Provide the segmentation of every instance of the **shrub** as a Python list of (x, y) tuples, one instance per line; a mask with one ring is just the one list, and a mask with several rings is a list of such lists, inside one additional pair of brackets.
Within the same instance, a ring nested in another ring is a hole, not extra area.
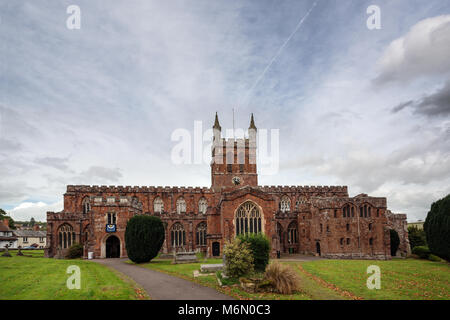
[(163, 244), (165, 236), (165, 231), (164, 226), (160, 218), (152, 216), (142, 215), (136, 215), (129, 220), (126, 227), (125, 236), (125, 243), (128, 256), (133, 262), (138, 263), (148, 262), (155, 257), (156, 257)]
[(266, 269), (264, 276), (264, 279), (270, 282), (271, 285), (275, 288), (276, 292), (283, 294), (290, 294), (296, 291), (300, 291), (300, 279), (297, 273), (289, 266), (281, 264), (277, 262), (272, 262)]
[(253, 258), (252, 252), (248, 243), (242, 242), (239, 238), (235, 238), (232, 242), (227, 242), (224, 250), (225, 258), (225, 267), (226, 275), (232, 278), (238, 278), (245, 275), (252, 273), (254, 269)]
[(424, 229), (426, 234), (426, 240), (432, 253), (450, 262), (450, 194), (445, 197), (433, 203), (430, 210), (427, 215), (424, 225)]
[(390, 229), (390, 240), (391, 256), (395, 256), (398, 249), (400, 243), (400, 239), (398, 234), (396, 230), (392, 229)]
[(267, 237), (261, 233), (257, 234), (253, 234), (240, 235), (239, 238), (242, 242), (250, 244), (249, 245), (253, 255), (254, 265), (255, 270), (258, 271), (264, 272), (268, 263), (269, 263), (270, 243)]
[(427, 245), (425, 231), (414, 226), (410, 226), (412, 227), (408, 227), (408, 236), (410, 244), (411, 250), (415, 247), (420, 246), (425, 246)]
[(416, 246), (412, 251), (412, 253), (418, 256), (422, 259), (427, 259), (431, 253), (428, 247), (426, 246)]
[(81, 244), (77, 243), (75, 243), (69, 248), (67, 253), (66, 256), (67, 259), (72, 259), (81, 258), (83, 255), (83, 247)]
[(433, 254), (431, 254), (428, 256), (428, 260), (436, 262), (440, 262), (441, 260), (442, 259), (437, 256)]

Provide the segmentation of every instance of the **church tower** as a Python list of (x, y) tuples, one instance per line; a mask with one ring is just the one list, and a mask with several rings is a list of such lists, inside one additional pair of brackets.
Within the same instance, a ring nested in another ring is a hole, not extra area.
[(248, 138), (240, 139), (226, 139), (221, 137), (221, 127), (216, 113), (213, 129), (212, 159), (211, 166), (212, 189), (216, 192), (226, 189), (237, 188), (245, 186), (258, 186), (257, 176), (256, 155), (256, 137), (257, 129), (254, 122), (253, 113), (251, 116), (250, 125), (248, 129)]

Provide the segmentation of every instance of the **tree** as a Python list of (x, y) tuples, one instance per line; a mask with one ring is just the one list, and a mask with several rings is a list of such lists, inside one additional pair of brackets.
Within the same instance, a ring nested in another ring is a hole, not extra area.
[(411, 226), (409, 227), (408, 228), (408, 236), (410, 244), (411, 249), (412, 251), (415, 247), (422, 246), (427, 246), (425, 231), (422, 229), (420, 229), (415, 226)]
[(7, 214), (4, 210), (0, 208), (0, 221), (2, 221), (6, 219), (8, 219), (9, 224), (9, 228), (14, 230), (16, 229), (14, 221), (10, 216), (7, 216)]
[(242, 276), (250, 274), (254, 271), (253, 256), (249, 243), (243, 242), (237, 237), (231, 242), (227, 242), (224, 249), (225, 259), (225, 271), (227, 275), (232, 278), (238, 278)]
[(426, 234), (426, 238), (430, 251), (434, 254), (450, 262), (450, 194), (445, 197), (433, 203), (430, 210), (427, 215), (424, 225), (424, 229)]
[(30, 225), (32, 228), (35, 224), (35, 219), (32, 217), (30, 220), (29, 226)]
[(269, 261), (270, 247), (270, 242), (266, 236), (261, 233), (257, 234), (252, 233), (248, 234), (240, 235), (239, 238), (243, 243), (248, 243), (252, 252), (254, 263), (254, 267), (256, 271), (264, 272)]
[(398, 234), (396, 230), (392, 229), (390, 229), (390, 242), (391, 252), (391, 256), (396, 256), (396, 253), (398, 249), (400, 243), (400, 239)]
[(155, 257), (156, 257), (163, 244), (165, 236), (165, 231), (163, 223), (160, 218), (152, 216), (142, 215), (136, 215), (129, 220), (126, 227), (125, 236), (125, 243), (128, 256), (133, 262), (138, 263), (148, 262)]

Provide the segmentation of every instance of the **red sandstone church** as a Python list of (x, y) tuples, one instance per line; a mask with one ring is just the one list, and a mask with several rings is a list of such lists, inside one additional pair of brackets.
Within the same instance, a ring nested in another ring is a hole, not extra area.
[(221, 128), (216, 114), (212, 149), (211, 176), (212, 183), (210, 188), (191, 187), (132, 186), (68, 186), (64, 198), (64, 210), (57, 213), (47, 212), (47, 241), (46, 256), (60, 258), (73, 243), (81, 243), (85, 248), (85, 256), (92, 251), (94, 258), (127, 257), (124, 235), (128, 219), (137, 214), (153, 215), (161, 218), (165, 225), (166, 237), (161, 251), (168, 254), (177, 251), (201, 251), (210, 256), (220, 256), (226, 241), (232, 239), (238, 234), (250, 232), (266, 234), (272, 243), (272, 253), (274, 257), (278, 250), (285, 254), (294, 253), (312, 254), (330, 258), (391, 259), (389, 229), (396, 229), (401, 239), (398, 255), (407, 255), (409, 247), (405, 214), (393, 214), (387, 208), (386, 197), (371, 197), (365, 194), (349, 197), (347, 186), (259, 186), (256, 162), (256, 127), (252, 115), (247, 139), (222, 139)]

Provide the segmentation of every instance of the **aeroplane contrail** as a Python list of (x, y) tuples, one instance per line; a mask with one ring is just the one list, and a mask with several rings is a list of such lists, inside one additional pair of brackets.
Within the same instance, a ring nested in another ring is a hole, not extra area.
[(254, 84), (248, 91), (247, 93), (242, 100), (239, 100), (238, 105), (239, 106), (244, 99), (247, 99), (253, 90), (258, 84), (264, 76), (265, 74), (279, 55), (290, 40), (295, 34), (299, 29), (303, 23), (305, 21), (312, 11), (317, 4), (318, 1), (315, 1), (314, 3), (307, 13), (303, 17), (299, 22), (294, 30), (272, 58), (269, 63), (258, 78)]

